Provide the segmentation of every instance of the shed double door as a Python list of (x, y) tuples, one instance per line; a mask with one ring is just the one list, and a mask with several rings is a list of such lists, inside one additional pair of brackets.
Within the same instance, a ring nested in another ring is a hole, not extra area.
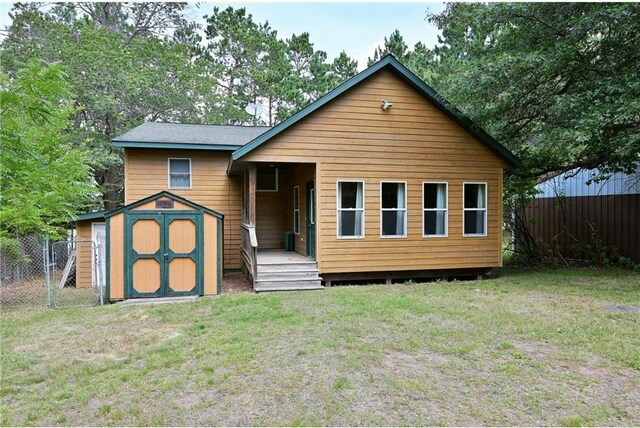
[(126, 274), (125, 287), (127, 298), (160, 297), (187, 295), (201, 295), (203, 288), (203, 259), (202, 244), (203, 234), (202, 213), (186, 212), (182, 213), (170, 212), (130, 212), (125, 215), (125, 260)]

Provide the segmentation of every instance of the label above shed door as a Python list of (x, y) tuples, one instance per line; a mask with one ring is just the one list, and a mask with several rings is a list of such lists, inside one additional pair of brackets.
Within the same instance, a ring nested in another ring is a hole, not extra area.
[(155, 205), (156, 209), (173, 209), (174, 207), (174, 200), (172, 199), (158, 199), (155, 201)]

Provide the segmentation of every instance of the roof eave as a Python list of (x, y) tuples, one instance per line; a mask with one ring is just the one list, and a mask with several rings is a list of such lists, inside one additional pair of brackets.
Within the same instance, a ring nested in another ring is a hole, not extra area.
[(220, 151), (234, 151), (242, 147), (242, 145), (207, 144), (181, 143), (147, 142), (137, 141), (139, 142), (130, 141), (114, 140), (110, 143), (113, 147), (128, 148), (160, 149), (182, 149), (197, 150)]
[(86, 213), (78, 215), (75, 219), (76, 223), (78, 221), (82, 221), (100, 219), (104, 219), (105, 215), (105, 211), (101, 211), (97, 212), (94, 212)]

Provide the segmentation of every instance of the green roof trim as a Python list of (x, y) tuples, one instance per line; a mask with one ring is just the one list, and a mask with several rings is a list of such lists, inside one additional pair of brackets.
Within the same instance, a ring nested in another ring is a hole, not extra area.
[(93, 212), (82, 214), (77, 216), (75, 220), (77, 221), (81, 221), (90, 220), (100, 219), (104, 220), (105, 218), (105, 211), (101, 211), (97, 212)]
[(163, 197), (167, 197), (184, 204), (190, 207), (210, 214), (218, 218), (223, 219), (224, 215), (214, 210), (208, 208), (167, 191), (160, 192), (114, 210), (104, 213), (104, 218), (109, 218), (124, 211), (130, 210), (146, 203)]
[(240, 145), (207, 144), (168, 143), (160, 142), (141, 142), (119, 141), (112, 141), (111, 145), (115, 147), (128, 148), (162, 149), (186, 149), (197, 150), (220, 151), (233, 151), (243, 147)]
[(238, 160), (253, 150), (345, 92), (382, 69), (387, 67), (398, 76), (431, 102), (456, 123), (484, 144), (497, 155), (503, 159), (513, 167), (520, 167), (522, 164), (519, 158), (517, 157), (461, 112), (391, 55), (387, 55), (379, 61), (355, 76), (341, 84), (336, 88), (287, 119), (264, 133), (232, 153), (232, 161)]

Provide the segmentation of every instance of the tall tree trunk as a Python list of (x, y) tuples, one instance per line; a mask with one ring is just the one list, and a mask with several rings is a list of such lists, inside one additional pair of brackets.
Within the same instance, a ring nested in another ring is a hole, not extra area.
[(104, 208), (107, 212), (117, 208), (123, 204), (123, 198), (121, 166), (116, 164), (107, 167), (106, 171), (103, 172), (104, 181), (102, 185), (102, 197)]

